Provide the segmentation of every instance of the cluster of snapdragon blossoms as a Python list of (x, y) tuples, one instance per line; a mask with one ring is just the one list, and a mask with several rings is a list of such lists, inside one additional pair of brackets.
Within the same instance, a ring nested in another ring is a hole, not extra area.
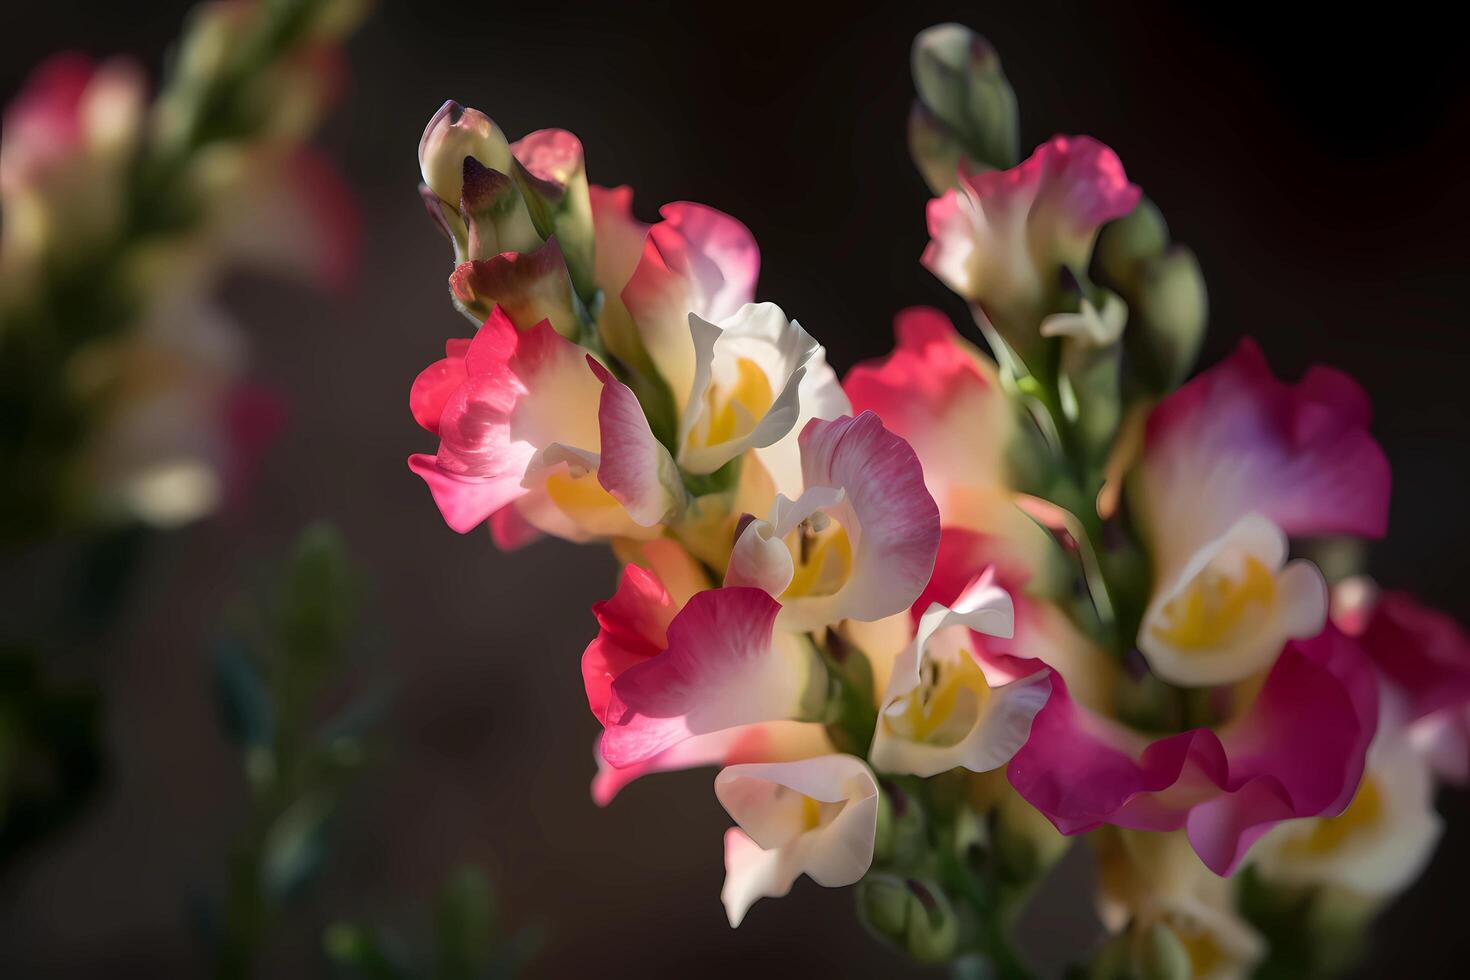
[(57, 53), (36, 69), (4, 112), (0, 167), (0, 466), (8, 480), (0, 499), (0, 544), (10, 545), (130, 523), (172, 527), (200, 519), (240, 496), (262, 451), (280, 427), (285, 408), (278, 396), (247, 380), (250, 340), (215, 295), (221, 279), (241, 268), (293, 275), (333, 290), (344, 286), (355, 267), (357, 220), (353, 202), (334, 166), (306, 142), (346, 82), (340, 42), (364, 15), (358, 0), (300, 0), (274, 5), (245, 0), (217, 0), (197, 7), (155, 95), (140, 64), (121, 56), (98, 62), (80, 52)]
[(992, 358), (934, 308), (899, 312), (894, 352), (837, 377), (812, 333), (757, 293), (758, 245), (739, 220), (695, 203), (666, 204), (653, 225), (634, 217), (632, 190), (589, 185), (580, 142), (565, 130), (542, 130), (510, 143), (484, 114), (449, 102), (431, 119), (419, 148), (423, 200), (456, 251), (451, 296), (477, 327), (413, 382), (411, 411), (439, 448), (409, 459), (451, 528), (466, 533), (486, 525), (500, 548), (516, 549), (543, 535), (611, 545), (624, 567), (614, 595), (593, 607), (599, 631), (581, 658), (588, 702), (602, 727), (593, 796), (605, 805), (630, 781), (656, 771), (715, 766), (714, 791), (736, 825), (725, 834), (725, 911), (736, 926), (759, 898), (784, 895), (802, 873), (827, 887), (859, 883), (868, 924), (924, 959), (977, 951), (1004, 964), (1006, 907), (1060, 854), (1062, 837), (1094, 831), (1103, 922), (1122, 937), (1098, 957), (1103, 973), (1171, 963), (1199, 976), (1240, 976), (1265, 955), (1265, 942), (1240, 909), (1234, 874), (1247, 866), (1267, 884), (1341, 890), (1373, 903), (1407, 885), (1424, 865), (1440, 832), (1431, 804), (1436, 776), (1464, 780), (1470, 767), (1470, 644), (1454, 622), (1357, 577), (1332, 583), (1300, 550), (1317, 539), (1373, 539), (1385, 534), (1390, 477), (1362, 389), (1339, 371), (1316, 366), (1294, 383), (1277, 378), (1252, 340), (1186, 382), (1205, 323), (1200, 271), (1107, 147), (1087, 137), (1055, 136), (1016, 161), (1014, 102), (992, 51), (969, 32), (947, 25), (919, 37), (911, 145), (932, 188), (924, 266), (969, 303)]

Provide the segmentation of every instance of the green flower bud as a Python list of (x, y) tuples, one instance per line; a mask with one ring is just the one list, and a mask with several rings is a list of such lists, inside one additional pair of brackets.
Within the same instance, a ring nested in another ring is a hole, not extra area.
[(1019, 138), (1015, 95), (1003, 73), (998, 56), (986, 40), (962, 25), (950, 23), (934, 26), (917, 35), (912, 52), (912, 71), (919, 98), (909, 119), (910, 155), (936, 195), (953, 186), (958, 169), (1005, 169), (1017, 164)]
[(944, 963), (953, 956), (958, 943), (958, 920), (948, 899), (938, 887), (931, 882), (880, 874), (871, 874), (858, 884), (857, 893), (860, 918), (874, 934), (898, 946), (920, 963)]
[(1161, 211), (1149, 200), (1143, 197), (1131, 213), (1105, 226), (1099, 237), (1095, 251), (1099, 271), (1104, 279), (1119, 287), (1132, 291), (1137, 287), (1143, 265), (1160, 257), (1169, 245), (1169, 232)]
[(918, 801), (893, 782), (883, 780), (881, 787), (877, 834), (875, 845), (875, 862), (902, 868), (914, 866), (926, 856), (928, 847), (926, 817)]
[(1141, 334), (1140, 341), (1149, 348), (1165, 391), (1171, 389), (1182, 382), (1193, 366), (1203, 340), (1208, 318), (1208, 301), (1203, 276), (1193, 252), (1183, 246), (1175, 245), (1160, 258), (1146, 266), (1134, 303), (1137, 314), (1136, 329)]

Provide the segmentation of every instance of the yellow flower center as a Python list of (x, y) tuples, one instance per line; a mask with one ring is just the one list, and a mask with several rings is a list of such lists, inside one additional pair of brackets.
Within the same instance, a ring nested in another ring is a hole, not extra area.
[(724, 389), (711, 383), (705, 394), (709, 424), (704, 435), (704, 446), (716, 445), (744, 435), (769, 410), (774, 398), (769, 380), (764, 370), (750, 358), (739, 358), (737, 362), (737, 376), (734, 385)]
[(617, 501), (603, 488), (594, 474), (586, 473), (575, 477), (565, 472), (554, 472), (546, 478), (545, 487), (548, 495), (554, 504), (572, 518), (589, 516), (593, 513), (619, 507)]
[(1275, 577), (1267, 566), (1254, 557), (1246, 557), (1242, 576), (1237, 579), (1210, 567), (1193, 579), (1185, 591), (1168, 602), (1162, 610), (1162, 623), (1151, 628), (1154, 636), (1176, 649), (1190, 651), (1208, 650), (1222, 645), (1239, 629), (1252, 610), (1269, 608), (1276, 595)]
[(822, 812), (820, 802), (811, 797), (803, 795), (802, 800), (802, 823), (803, 831), (816, 829), (821, 823)]
[(1203, 977), (1208, 976), (1225, 966), (1228, 960), (1227, 955), (1211, 932), (1197, 923), (1172, 919), (1167, 923), (1179, 939), (1189, 958), (1192, 977)]
[(990, 694), (989, 684), (973, 656), (967, 650), (961, 650), (952, 662), (940, 663), (932, 659), (926, 662), (925, 675), (919, 686), (909, 694), (900, 714), (885, 716), (884, 720), (902, 736), (913, 741), (928, 741), (946, 726), (962, 703), (966, 706), (966, 713), (972, 717), (983, 707)]
[(1320, 818), (1310, 832), (1293, 838), (1284, 845), (1284, 849), (1297, 856), (1314, 857), (1328, 856), (1336, 852), (1353, 837), (1372, 828), (1382, 820), (1384, 812), (1384, 802), (1381, 788), (1373, 776), (1365, 776), (1354, 798), (1345, 811), (1336, 817)]
[(821, 531), (814, 530), (810, 522), (805, 522), (787, 536), (786, 543), (793, 557), (794, 572), (790, 583), (784, 591), (781, 599), (832, 595), (840, 589), (851, 573), (853, 561), (851, 543), (845, 528), (833, 520)]

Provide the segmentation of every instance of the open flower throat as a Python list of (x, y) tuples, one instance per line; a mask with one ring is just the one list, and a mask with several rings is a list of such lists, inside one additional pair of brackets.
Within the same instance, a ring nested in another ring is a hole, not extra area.
[(690, 431), (688, 438), (692, 447), (709, 447), (747, 436), (772, 406), (775, 393), (765, 370), (748, 356), (736, 359), (733, 379), (716, 378), (705, 392), (706, 410), (696, 428)]
[(782, 598), (830, 596), (839, 591), (851, 574), (853, 563), (853, 551), (851, 539), (842, 524), (833, 520), (823, 511), (816, 511), (783, 539), (792, 555), (794, 571), (790, 583), (782, 593)]
[(1161, 621), (1151, 628), (1155, 636), (1177, 649), (1195, 652), (1215, 649), (1254, 627), (1269, 611), (1277, 593), (1274, 573), (1256, 556), (1245, 556), (1238, 571), (1221, 568), (1219, 563), (1213, 564), (1195, 577), (1181, 593), (1169, 601), (1162, 609)]

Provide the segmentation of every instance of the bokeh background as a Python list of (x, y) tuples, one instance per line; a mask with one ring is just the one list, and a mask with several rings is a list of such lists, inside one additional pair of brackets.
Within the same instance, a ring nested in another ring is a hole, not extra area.
[[(485, 534), (453, 535), (403, 461), (432, 443), (407, 413), (408, 384), (467, 324), (448, 304), (449, 249), (425, 219), (417, 193), (416, 143), (424, 123), (446, 97), (486, 110), (510, 136), (558, 125), (581, 135), (595, 183), (633, 183), (641, 218), (671, 199), (707, 202), (745, 220), (763, 247), (762, 298), (776, 301), (825, 343), (839, 371), (890, 348), (892, 313), (909, 304), (938, 304), (964, 323), (960, 304), (919, 265), (926, 193), (905, 152), (909, 40), (921, 27), (961, 19), (993, 40), (1019, 97), (1027, 147), (1055, 132), (1091, 133), (1111, 145), (1200, 260), (1212, 294), (1208, 363), (1251, 333), (1287, 377), (1321, 360), (1353, 372), (1369, 389), (1396, 480), (1389, 540), (1373, 550), (1374, 574), (1468, 620), (1467, 381), (1466, 301), (1470, 294), (1470, 79), (1459, 66), (1459, 37), (1405, 5), (1289, 24), (1281, 11), (1212, 13), (1149, 7), (907, 3), (870, 11), (692, 5), (672, 10), (387, 0), (349, 48), (354, 81), (323, 138), (359, 196), (366, 234), (355, 288), (335, 300), (276, 281), (233, 281), (228, 300), (256, 338), (256, 377), (290, 398), (290, 420), (245, 508), (152, 542), (125, 612), (106, 640), (108, 781), (92, 810), (0, 881), (0, 977), (202, 976), (206, 965), (186, 923), (190, 896), (218, 887), (222, 854), (237, 826), (246, 787), (208, 699), (207, 639), (230, 595), (313, 517), (337, 522), (373, 581), (368, 630), (399, 693), (385, 732), (390, 755), (353, 793), (325, 879), (286, 925), (264, 976), (316, 975), (318, 935), (329, 916), (416, 917), (447, 871), (466, 860), (490, 870), (514, 922), (544, 924), (549, 944), (530, 972), (540, 976), (897, 975), (908, 967), (860, 934), (849, 895), (801, 882), (788, 900), (761, 902), (738, 933), (727, 929), (720, 903), (722, 814), (705, 771), (643, 781), (601, 812), (588, 799), (595, 726), (583, 699), (577, 659), (595, 628), (586, 606), (611, 592), (616, 569), (605, 552), (548, 541), (516, 555), (497, 554)], [(1451, 826), (1427, 875), (1385, 916), (1363, 976), (1451, 976), (1470, 953), (1462, 890), (1470, 861), (1470, 800), (1452, 792), (1441, 801)], [(34, 64), (54, 49), (139, 53), (156, 75), (188, 4), (46, 1), (0, 12), (0, 93), (8, 99)], [(1058, 932), (1086, 936), (1082, 881), (1072, 878), (1051, 893), (1070, 912)]]

